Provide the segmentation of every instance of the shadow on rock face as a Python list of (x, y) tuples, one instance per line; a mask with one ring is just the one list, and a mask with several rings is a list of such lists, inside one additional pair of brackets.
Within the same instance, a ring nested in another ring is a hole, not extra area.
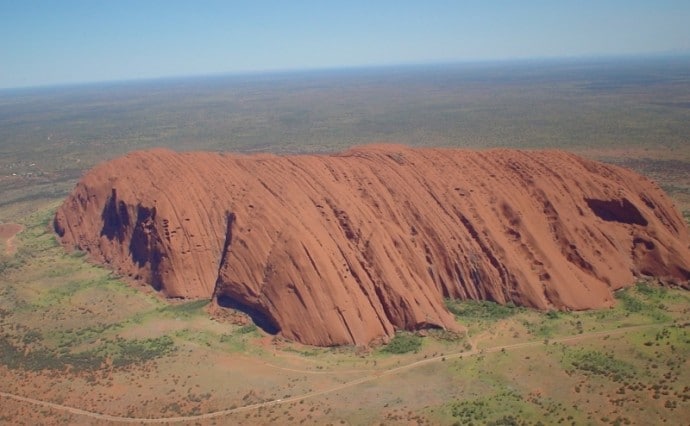
[(624, 198), (621, 200), (603, 200), (586, 198), (585, 201), (593, 212), (600, 218), (605, 221), (612, 222), (617, 222), (627, 224), (633, 224), (643, 226), (647, 226), (648, 222), (637, 208), (628, 199)]
[(127, 208), (124, 202), (120, 201), (118, 202), (116, 189), (111, 189), (111, 195), (105, 205), (101, 215), (103, 222), (103, 226), (101, 232), (101, 236), (105, 236), (109, 239), (112, 240), (116, 238), (120, 242), (124, 241), (125, 230), (130, 224)]
[(217, 297), (217, 302), (220, 307), (234, 309), (242, 312), (248, 315), (256, 325), (266, 332), (272, 335), (276, 335), (281, 329), (276, 325), (271, 317), (257, 309), (239, 302), (228, 296), (221, 295)]

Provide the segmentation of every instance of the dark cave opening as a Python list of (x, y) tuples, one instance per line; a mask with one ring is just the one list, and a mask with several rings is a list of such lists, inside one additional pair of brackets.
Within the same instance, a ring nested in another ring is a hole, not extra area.
[(617, 222), (627, 224), (634, 224), (642, 226), (647, 226), (648, 222), (637, 208), (628, 199), (624, 198), (620, 200), (610, 200), (590, 199), (586, 198), (585, 200), (592, 211), (600, 218), (605, 221), (612, 222)]
[(267, 333), (275, 336), (280, 331), (280, 327), (276, 325), (272, 318), (261, 310), (242, 303), (226, 295), (219, 295), (216, 299), (219, 306), (225, 308), (235, 309), (248, 315), (256, 325)]

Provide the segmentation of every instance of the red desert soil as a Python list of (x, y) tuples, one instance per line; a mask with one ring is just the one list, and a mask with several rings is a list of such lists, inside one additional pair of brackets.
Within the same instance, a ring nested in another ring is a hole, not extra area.
[(9, 255), (13, 255), (16, 251), (16, 247), (14, 243), (15, 236), (19, 233), (24, 229), (22, 225), (13, 223), (8, 223), (6, 224), (0, 224), (0, 240), (5, 240), (5, 252)]
[(638, 275), (649, 275), (680, 284), (690, 280), (690, 241), (687, 228), (671, 201), (655, 183), (629, 170), (584, 159), (568, 152), (499, 150), (481, 152), (447, 149), (413, 149), (392, 144), (357, 148), (337, 155), (252, 156), (212, 153), (177, 153), (164, 149), (136, 152), (98, 166), (86, 174), (55, 215), (54, 226), (66, 248), (86, 250), (92, 259), (126, 275), (149, 283), (168, 297), (213, 298), (215, 305), (242, 309), (266, 330), (312, 345), (365, 344), (390, 337), (396, 329), (438, 327), (455, 330), (459, 327), (444, 305), (443, 298), (484, 299), (544, 309), (589, 309), (612, 305), (612, 291), (631, 284)]

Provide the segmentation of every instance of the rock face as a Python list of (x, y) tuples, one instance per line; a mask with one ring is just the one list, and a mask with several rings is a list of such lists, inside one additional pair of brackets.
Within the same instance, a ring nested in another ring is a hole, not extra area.
[(630, 171), (555, 151), (531, 152), (500, 150), (479, 152), (445, 149), (413, 149), (393, 145), (368, 146), (329, 156), (246, 156), (209, 153), (178, 153), (160, 149), (133, 153), (100, 165), (86, 174), (56, 213), (54, 227), (65, 247), (86, 250), (91, 258), (123, 274), (148, 283), (168, 297), (213, 298), (217, 306), (238, 308), (250, 314), (264, 329), (304, 343), (316, 345), (365, 344), (391, 336), (395, 330), (439, 327), (456, 330), (460, 327), (446, 309), (442, 298), (483, 299), (544, 309), (581, 309), (606, 307), (613, 303), (612, 291), (632, 283), (637, 275), (650, 275), (677, 282), (690, 280), (690, 242), (686, 225), (663, 192), (654, 183)]

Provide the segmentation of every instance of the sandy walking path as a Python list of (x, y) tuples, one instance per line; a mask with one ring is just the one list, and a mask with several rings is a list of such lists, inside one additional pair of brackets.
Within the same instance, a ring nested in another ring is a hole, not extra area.
[(15, 255), (17, 248), (15, 241), (16, 235), (24, 230), (24, 226), (19, 224), (13, 223), (7, 223), (5, 224), (0, 224), (0, 239), (5, 240), (5, 253), (9, 255)]

